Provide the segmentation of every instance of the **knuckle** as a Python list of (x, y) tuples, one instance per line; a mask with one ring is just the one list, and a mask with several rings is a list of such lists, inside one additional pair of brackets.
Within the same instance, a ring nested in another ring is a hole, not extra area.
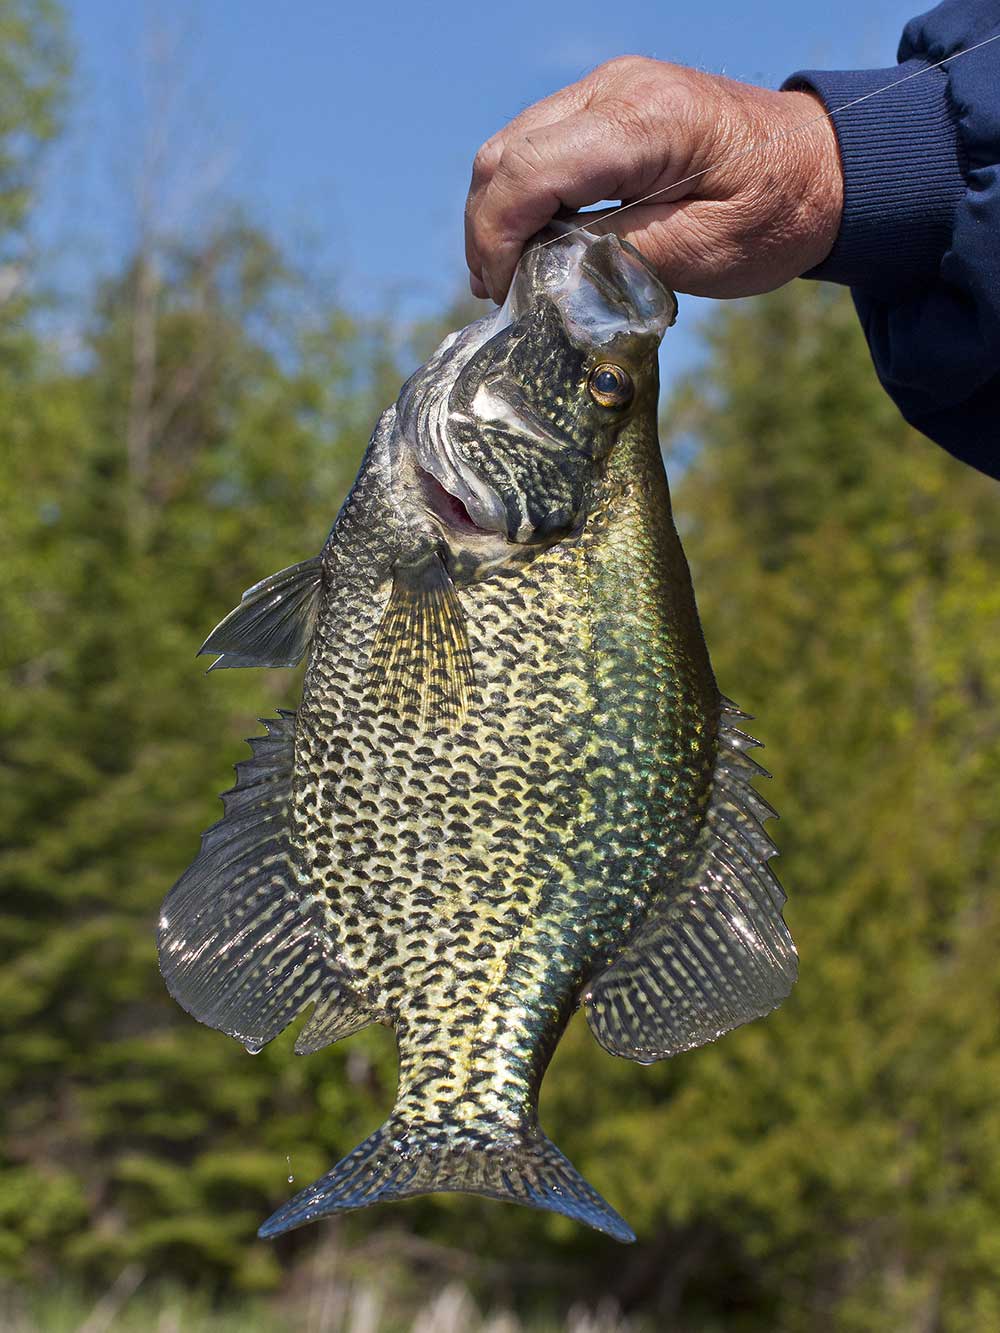
[(627, 141), (644, 140), (648, 132), (648, 116), (645, 106), (632, 100), (615, 99), (607, 103), (605, 110), (608, 119)]
[(509, 195), (504, 196), (495, 191), (491, 190), (489, 199), (481, 212), (472, 216), (469, 221), (468, 230), (469, 242), (485, 272), (496, 268), (499, 257), (512, 242), (517, 233), (517, 200)]
[(613, 74), (606, 80), (601, 101), (602, 108), (629, 127), (645, 127), (654, 121), (661, 121), (676, 111), (679, 106), (690, 100), (691, 92), (682, 68), (648, 57), (626, 56), (607, 63)]
[(497, 168), (497, 173), (514, 183), (521, 183), (538, 175), (544, 167), (545, 155), (530, 135), (524, 135), (508, 144), (504, 149)]
[(473, 181), (477, 182), (489, 177), (495, 170), (502, 156), (503, 148), (495, 139), (490, 139), (479, 148), (473, 160)]
[(467, 249), (478, 257), (486, 255), (489, 251), (491, 239), (491, 229), (487, 218), (483, 217), (483, 210), (466, 213), (466, 227)]
[(597, 67), (596, 74), (615, 79), (626, 78), (645, 72), (647, 68), (658, 63), (651, 58), (639, 55), (624, 54), (610, 59)]

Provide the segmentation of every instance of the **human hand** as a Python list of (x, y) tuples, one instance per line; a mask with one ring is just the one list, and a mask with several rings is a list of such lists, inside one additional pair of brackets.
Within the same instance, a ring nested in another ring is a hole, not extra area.
[(612, 231), (631, 242), (672, 289), (706, 297), (739, 297), (772, 290), (824, 260), (835, 243), (843, 206), (843, 177), (835, 133), (820, 101), (811, 92), (775, 92), (644, 57), (628, 56), (610, 61), (577, 82), (530, 107), (484, 144), (476, 156), (466, 210), (466, 253), (473, 294), (502, 302), (525, 242), (555, 216), (606, 199), (635, 200), (661, 190), (662, 194), (594, 225), (594, 231)]

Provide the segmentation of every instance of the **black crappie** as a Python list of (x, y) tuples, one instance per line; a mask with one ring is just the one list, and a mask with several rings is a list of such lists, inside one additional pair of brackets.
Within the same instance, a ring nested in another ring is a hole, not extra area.
[(384, 1126), (263, 1225), (268, 1236), (336, 1211), (434, 1190), (464, 1190), (561, 1212), (626, 1241), (633, 1233), (544, 1136), (536, 1118), (540, 1082), (562, 1032), (581, 1000), (596, 1037), (610, 1052), (647, 1063), (698, 1045), (772, 1009), (791, 989), (797, 964), (761, 823), (771, 811), (749, 784), (756, 771), (737, 711), (716, 688), (670, 506), (657, 437), (657, 346), (677, 307), (637, 255), (616, 239), (577, 232), (527, 251), (505, 307), (447, 339), (379, 421), (355, 484), (320, 556), (257, 584), (205, 642), (221, 666), (288, 665), (310, 651), (301, 707), (267, 723), (196, 860), (165, 900), (160, 933), (161, 966), (171, 993), (194, 1016), (258, 1049), (312, 1005), (295, 1050), (311, 1053), (376, 1021), (395, 1028), (401, 1061), (396, 1105)]

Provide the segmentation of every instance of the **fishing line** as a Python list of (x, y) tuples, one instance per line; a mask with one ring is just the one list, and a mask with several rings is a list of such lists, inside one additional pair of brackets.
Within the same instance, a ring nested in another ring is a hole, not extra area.
[[(758, 141), (662, 188), (606, 211), (598, 209), (592, 210), (596, 218), (602, 222), (628, 209), (644, 204), (696, 179), (774, 143), (791, 137), (822, 121), (831, 119), (843, 112), (922, 75), (1000, 39), (1000, 32), (990, 37), (856, 98), (839, 107), (803, 121), (799, 124)], [(537, 248), (543, 248), (578, 232), (588, 230), (589, 223), (581, 223), (540, 244)]]

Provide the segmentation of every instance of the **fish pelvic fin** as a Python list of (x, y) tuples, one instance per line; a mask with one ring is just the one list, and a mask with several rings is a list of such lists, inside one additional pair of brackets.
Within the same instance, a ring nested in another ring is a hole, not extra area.
[(438, 1192), (464, 1192), (562, 1214), (628, 1244), (636, 1239), (630, 1228), (538, 1128), (516, 1138), (463, 1135), (459, 1138), (432, 1126), (412, 1128), (393, 1116), (330, 1171), (279, 1208), (258, 1230), (262, 1238), (273, 1237), (327, 1216), (381, 1202)]
[(294, 756), (295, 713), (282, 711), (277, 718), (265, 719), (266, 735), (251, 739), (252, 757), (236, 765), (237, 785), (223, 796), (225, 816), (204, 834), (199, 855), (169, 893), (163, 905), (158, 936), (160, 969), (172, 997), (199, 1021), (239, 1039), (253, 1052), (275, 1037), (311, 1003), (315, 1007), (295, 1046), (301, 1054), (315, 1051), (378, 1019), (331, 969), (323, 930), (305, 901), (306, 890), (298, 883), (288, 841)]
[(777, 853), (762, 824), (776, 813), (751, 784), (756, 775), (770, 776), (747, 752), (761, 744), (735, 724), (748, 716), (723, 698), (712, 796), (698, 842), (677, 878), (654, 904), (637, 934), (607, 971), (597, 977), (584, 997), (588, 1022), (597, 1039), (610, 1053), (647, 1064), (711, 1042), (737, 1026), (768, 1014), (789, 995), (797, 976), (797, 952), (781, 913), (786, 896), (767, 862)]
[(473, 667), (464, 613), (451, 579), (438, 553), (431, 552), (411, 562), (398, 561), (394, 567), (392, 590), (373, 643), (367, 680), (382, 709), (398, 717), (402, 723), (421, 729), (430, 726), (456, 731), (466, 720), (474, 684)]
[(269, 576), (246, 591), (239, 605), (224, 618), (209, 635), (197, 654), (221, 654), (208, 670), (244, 667), (285, 667), (295, 665), (305, 653), (312, 639), (322, 593), (322, 556), (317, 556)]

